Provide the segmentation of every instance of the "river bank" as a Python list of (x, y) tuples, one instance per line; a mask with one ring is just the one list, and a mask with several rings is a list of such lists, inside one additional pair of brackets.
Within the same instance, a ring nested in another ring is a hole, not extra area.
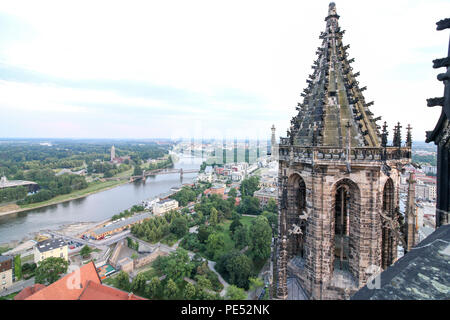
[[(37, 234), (49, 230), (73, 234), (83, 232), (93, 225), (97, 225), (106, 220), (138, 203), (164, 195), (173, 187), (180, 187), (184, 183), (192, 183), (198, 173), (188, 173), (181, 177), (178, 173), (149, 176), (145, 179), (126, 184), (129, 180), (116, 181), (117, 185), (109, 185), (106, 189), (104, 184), (99, 183), (88, 193), (85, 188), (84, 193), (65, 195), (66, 199), (54, 198), (45, 203), (34, 204), (40, 208), (19, 208), (10, 206), (7, 215), (0, 215), (0, 244), (12, 242), (16, 243), (32, 238)], [(179, 156), (174, 162), (174, 168), (186, 170), (198, 169), (203, 159), (194, 157)]]
[[(131, 182), (128, 180), (119, 180), (117, 181), (107, 181), (96, 184), (89, 186), (85, 189), (70, 193), (70, 194), (58, 196), (49, 200), (42, 202), (25, 205), (21, 207), (15, 204), (10, 204), (6, 206), (9, 210), (2, 210), (3, 207), (0, 207), (0, 216), (4, 216), (28, 211), (35, 209), (41, 208), (61, 203), (86, 197), (93, 194), (111, 189), (116, 187)], [(98, 185), (101, 184), (101, 186)]]
[[(86, 197), (93, 194), (111, 189), (130, 182), (128, 179), (122, 179), (132, 176), (132, 170), (131, 170), (120, 173), (106, 181), (89, 183), (91, 184), (85, 189), (75, 191), (65, 195), (60, 195), (46, 201), (24, 205), (20, 206), (16, 204), (8, 204), (0, 207), (0, 217), (27, 211), (57, 204)], [(163, 166), (161, 169), (173, 166), (173, 162), (178, 162), (179, 158), (176, 154), (172, 153), (166, 156), (172, 158), (171, 163)]]
[[(81, 234), (89, 231), (111, 220), (109, 219), (104, 221), (98, 222), (78, 222), (65, 225), (61, 226), (59, 229), (53, 230), (63, 235), (74, 237), (76, 237)], [(0, 243), (0, 248), (13, 248), (17, 246), (21, 243), (25, 242), (29, 240), (35, 240), (39, 234), (46, 232), (44, 231), (40, 232), (33, 232), (26, 235), (20, 240), (15, 240), (8, 242)]]

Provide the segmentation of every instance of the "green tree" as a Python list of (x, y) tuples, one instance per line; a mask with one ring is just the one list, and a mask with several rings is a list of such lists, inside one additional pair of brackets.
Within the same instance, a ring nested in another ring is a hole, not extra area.
[(182, 282), (183, 278), (189, 276), (193, 268), (193, 264), (190, 263), (190, 259), (188, 253), (185, 249), (179, 248), (174, 252), (172, 252), (162, 265), (162, 271), (166, 273), (167, 277), (177, 282)]
[(237, 197), (237, 190), (235, 188), (231, 188), (229, 192), (228, 193), (228, 197), (234, 198)]
[(146, 283), (147, 279), (145, 275), (143, 273), (139, 273), (133, 280), (131, 284), (131, 290), (134, 292), (144, 293), (145, 291)]
[(267, 211), (263, 211), (262, 216), (266, 217), (268, 221), (270, 226), (272, 227), (273, 233), (273, 234), (277, 234), (278, 224), (278, 215), (274, 213)]
[(215, 260), (223, 253), (225, 242), (224, 235), (220, 233), (212, 233), (208, 238), (206, 245), (207, 252), (210, 257)]
[(14, 258), (14, 273), (16, 281), (22, 279), (22, 266), (21, 257), (20, 255), (16, 255)]
[(266, 259), (270, 257), (272, 234), (272, 230), (266, 217), (262, 216), (258, 216), (250, 227), (249, 234), (249, 250), (252, 256), (256, 259)]
[(234, 285), (230, 285), (227, 289), (226, 293), (225, 298), (229, 300), (245, 300), (247, 299), (247, 295), (244, 289), (238, 287)]
[(185, 287), (184, 290), (183, 294), (185, 299), (188, 300), (190, 300), (194, 298), (196, 294), (196, 290), (194, 285), (188, 282)]
[(209, 227), (205, 225), (200, 225), (198, 229), (198, 238), (201, 243), (206, 243), (207, 240), (210, 234), (213, 233), (213, 228)]
[(35, 283), (46, 284), (44, 285), (53, 283), (59, 279), (60, 275), (66, 273), (68, 268), (68, 261), (62, 258), (50, 257), (39, 262), (39, 264), (35, 272)]
[(187, 220), (183, 217), (178, 217), (172, 220), (170, 227), (170, 231), (174, 234), (179, 238), (183, 237), (188, 231), (188, 224)]
[(248, 245), (249, 243), (249, 235), (248, 228), (245, 226), (242, 225), (237, 228), (232, 236), (233, 239), (235, 243), (235, 247), (238, 249), (242, 249)]
[(136, 176), (142, 175), (143, 171), (143, 170), (137, 163), (134, 167), (133, 175)]
[(221, 256), (217, 262), (216, 269), (229, 283), (237, 285), (239, 287), (247, 289), (249, 285), (249, 277), (253, 275), (253, 264), (249, 257), (242, 253), (236, 250), (233, 250)]
[(198, 275), (194, 278), (196, 278), (198, 288), (202, 289), (203, 290), (205, 289), (212, 290), (213, 287), (211, 282), (206, 276), (202, 275)]
[(118, 275), (115, 278), (115, 283), (116, 287), (120, 289), (128, 292), (130, 289), (130, 285), (129, 276), (126, 272), (122, 271), (120, 271)]
[(231, 224), (230, 225), (229, 230), (230, 230), (233, 235), (235, 231), (238, 227), (242, 226), (242, 223), (240, 221), (240, 217), (236, 215), (233, 220)]
[(243, 196), (240, 204), (237, 208), (237, 211), (242, 214), (258, 215), (260, 212), (259, 199), (254, 197), (248, 196)]
[(210, 225), (214, 227), (215, 226), (218, 224), (218, 210), (213, 207), (211, 210), (209, 220)]
[(249, 288), (253, 293), (253, 295), (256, 295), (256, 290), (264, 285), (264, 283), (262, 279), (257, 277), (250, 277), (249, 280)]
[(264, 210), (272, 213), (277, 214), (278, 210), (278, 208), (275, 199), (271, 199), (273, 198), (269, 199), (265, 207), (264, 206)]
[(253, 193), (257, 190), (259, 189), (259, 176), (251, 176), (250, 178), (244, 179), (241, 183), (240, 190), (242, 197), (247, 196), (253, 196)]
[(88, 245), (85, 245), (80, 251), (80, 255), (84, 258), (85, 258), (89, 257), (92, 251), (92, 247), (91, 249)]
[(176, 298), (178, 291), (178, 289), (176, 283), (171, 279), (169, 279), (165, 287), (164, 292), (165, 296), (169, 299), (173, 299)]
[(158, 294), (158, 292), (160, 288), (161, 283), (158, 277), (156, 276), (154, 276), (150, 281), (145, 290), (145, 293), (151, 298), (155, 298)]

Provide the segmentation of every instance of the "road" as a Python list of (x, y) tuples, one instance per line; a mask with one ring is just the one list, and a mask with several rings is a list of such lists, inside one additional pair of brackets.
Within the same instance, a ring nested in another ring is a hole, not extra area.
[(223, 278), (215, 269), (216, 262), (208, 260), (208, 266), (213, 272), (217, 274), (219, 280), (222, 284), (224, 287), (222, 291), (220, 292), (220, 296), (223, 297), (224, 297), (226, 293), (226, 289), (227, 289), (229, 285)]
[(20, 291), (26, 287), (33, 285), (34, 285), (34, 277), (27, 280), (21, 280), (17, 282), (16, 282), (6, 290), (4, 290), (0, 291), (0, 296), (4, 296)]
[(53, 236), (62, 238), (68, 240), (76, 241), (83, 244), (96, 247), (108, 246), (121, 240), (128, 236), (130, 234), (130, 230), (127, 230), (115, 235), (110, 238), (101, 240), (86, 240), (79, 238), (66, 235), (53, 231), (49, 230), (45, 231), (45, 232)]

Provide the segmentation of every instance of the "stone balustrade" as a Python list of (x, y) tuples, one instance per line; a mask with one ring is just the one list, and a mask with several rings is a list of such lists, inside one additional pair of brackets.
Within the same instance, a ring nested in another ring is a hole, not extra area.
[[(282, 144), (279, 145), (279, 160), (290, 161), (291, 159), (295, 162), (301, 162), (310, 163), (314, 161), (347, 161), (347, 148), (323, 147), (310, 147), (292, 146), (284, 144), (282, 139)], [(371, 161), (396, 160), (410, 161), (411, 157), (411, 148), (407, 147), (398, 148), (396, 147), (388, 147), (385, 149), (381, 147), (377, 148), (371, 147), (359, 147), (350, 149), (350, 161)]]

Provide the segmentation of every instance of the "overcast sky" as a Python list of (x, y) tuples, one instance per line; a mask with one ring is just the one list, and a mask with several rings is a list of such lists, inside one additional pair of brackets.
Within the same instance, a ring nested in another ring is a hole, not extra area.
[[(284, 136), (306, 83), (317, 48), (321, 42), (317, 36), (324, 30), (329, 1), (214, 1), (80, 1), (14, 1), (0, 1), (0, 137), (144, 138), (163, 137), (269, 138), (272, 123), (278, 128), (277, 136)], [(336, 3), (340, 26), (345, 29), (344, 44), (350, 44), (349, 58), (354, 57), (353, 70), (360, 71), (359, 86), (367, 86), (366, 101), (374, 100), (373, 113), (387, 121), (390, 129), (398, 120), (403, 124), (412, 123), (414, 140), (424, 140), (426, 130), (433, 130), (441, 108), (427, 109), (425, 98), (443, 96), (443, 84), (435, 79), (442, 70), (432, 70), (432, 60), (447, 56), (449, 36), (448, 30), (437, 32), (435, 22), (450, 15), (450, 0), (418, 1), (361, 1), (341, 0)]]

